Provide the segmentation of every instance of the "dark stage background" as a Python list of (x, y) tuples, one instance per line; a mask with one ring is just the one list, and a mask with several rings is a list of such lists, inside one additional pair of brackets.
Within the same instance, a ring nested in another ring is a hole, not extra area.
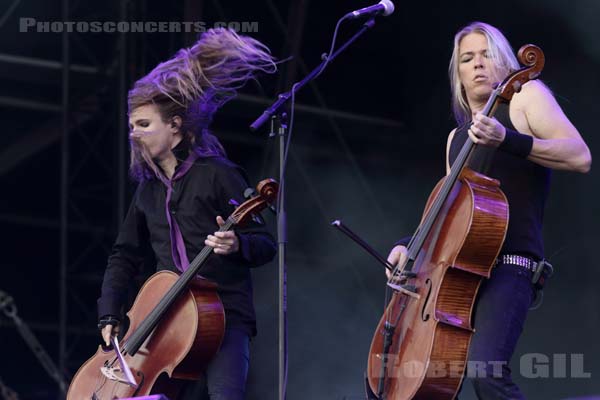
[[(597, 157), (600, 50), (600, 2), (593, 0), (508, 0), (500, 2), (460, 1), (397, 2), (394, 15), (378, 19), (375, 28), (332, 63), (325, 73), (299, 95), (288, 175), (289, 239), (288, 309), (289, 319), (289, 399), (362, 399), (362, 377), (372, 333), (382, 311), (385, 279), (381, 268), (328, 225), (334, 219), (342, 219), (385, 255), (395, 240), (412, 232), (420, 219), (422, 207), (435, 183), (443, 175), (446, 137), (452, 127), (447, 70), (454, 32), (472, 20), (482, 20), (503, 29), (515, 49), (526, 43), (538, 44), (547, 56), (542, 77)], [(97, 347), (95, 303), (108, 253), (134, 186), (126, 177), (127, 149), (124, 101), (126, 88), (158, 63), (194, 40), (194, 33), (73, 33), (68, 35), (69, 68), (63, 68), (63, 36), (59, 33), (18, 32), (20, 18), (35, 18), (39, 21), (64, 21), (60, 1), (0, 0), (0, 123), (2, 127), (0, 158), (0, 219), (2, 226), (2, 272), (0, 290), (12, 294), (20, 316), (31, 328), (51, 357), (70, 376)], [(547, 253), (556, 268), (541, 308), (531, 312), (513, 361), (514, 376), (528, 398), (543, 400), (600, 395), (599, 303), (597, 255), (600, 202), (598, 171), (594, 166), (588, 175), (555, 171), (544, 231)], [(340, 2), (254, 0), (246, 2), (232, 0), (92, 2), (70, 0), (67, 21), (194, 21), (257, 22), (258, 31), (250, 34), (267, 44), (280, 60), (295, 54), (294, 61), (281, 65), (280, 73), (248, 85), (241, 98), (226, 105), (213, 125), (233, 160), (246, 168), (253, 181), (276, 174), (276, 145), (263, 133), (250, 133), (247, 126), (278, 93), (318, 64), (321, 53), (328, 50), (337, 17), (372, 2), (355, 0)], [(277, 265), (272, 263), (254, 271), (259, 334), (253, 343), (248, 399), (276, 399), (277, 385)], [(22, 399), (57, 398), (58, 389), (18, 334), (13, 321), (0, 313), (0, 382), (16, 391)], [(539, 353), (549, 358), (550, 372), (559, 371), (554, 378), (529, 378), (518, 372), (521, 355)], [(592, 377), (572, 377), (570, 363), (566, 363), (566, 377), (559, 377), (562, 356), (583, 355), (583, 370)], [(356, 22), (342, 25), (340, 41), (360, 27)], [(475, 399), (469, 384), (460, 399)], [(68, 131), (62, 131), (65, 106), (68, 111)]]

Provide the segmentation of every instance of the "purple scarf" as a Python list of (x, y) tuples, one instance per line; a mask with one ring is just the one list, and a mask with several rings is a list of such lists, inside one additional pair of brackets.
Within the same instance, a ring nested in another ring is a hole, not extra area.
[(190, 169), (199, 156), (193, 150), (170, 180), (160, 173), (159, 177), (167, 189), (165, 205), (166, 217), (169, 225), (170, 233), (172, 257), (175, 265), (182, 273), (189, 267), (189, 261), (187, 257), (184, 241), (179, 227), (175, 218), (172, 217), (169, 207), (169, 205), (173, 191), (172, 184), (183, 177)]

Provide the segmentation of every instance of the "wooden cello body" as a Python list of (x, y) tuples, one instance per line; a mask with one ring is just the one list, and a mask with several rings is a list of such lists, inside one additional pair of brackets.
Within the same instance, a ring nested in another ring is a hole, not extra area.
[[(467, 162), (477, 146), (468, 139), (453, 164), (448, 175), (438, 183), (429, 198), (421, 222), (407, 249), (407, 257), (403, 264), (396, 266), (387, 285), (394, 291), (372, 339), (367, 366), (367, 396), (371, 399), (408, 400), (412, 399), (435, 400), (450, 400), (456, 397), (466, 370), (470, 342), (474, 331), (471, 320), (478, 289), (483, 279), (489, 278), (503, 244), (508, 225), (508, 203), (500, 188), (500, 182), (470, 169)], [(481, 114), (492, 117), (499, 102), (508, 103), (526, 82), (537, 77), (544, 67), (544, 54), (536, 45), (526, 45), (519, 50), (518, 58), (526, 67), (511, 74), (494, 89)]]
[[(129, 328), (120, 345), (113, 337), (113, 346), (109, 349), (99, 347), (95, 355), (85, 362), (73, 378), (67, 394), (67, 400), (108, 400), (141, 396), (153, 393), (177, 394), (179, 380), (197, 380), (220, 347), (225, 329), (225, 316), (223, 306), (217, 293), (217, 284), (198, 276), (199, 271), (213, 251), (213, 247), (205, 246), (181, 275), (166, 270), (155, 274), (144, 283), (128, 315), (130, 322)], [(245, 223), (275, 200), (278, 190), (278, 183), (271, 179), (265, 179), (258, 184), (255, 196), (238, 206), (221, 227), (219, 231), (224, 232)]]
[[(83, 364), (74, 377), (67, 395), (68, 400), (87, 400), (92, 399), (105, 400), (141, 396), (153, 393), (153, 388), (162, 373), (170, 378), (191, 380), (198, 379), (204, 368), (217, 351), (221, 343), (225, 327), (225, 317), (223, 307), (216, 291), (216, 284), (202, 279), (196, 278), (170, 308), (150, 336), (134, 356), (125, 355), (124, 357), (139, 385), (135, 388), (122, 382), (110, 380), (98, 371), (115, 358), (113, 350), (105, 350), (100, 346), (96, 354)], [(161, 271), (149, 278), (142, 287), (128, 315), (130, 322), (129, 330), (123, 341), (129, 340), (131, 332), (135, 332), (177, 280), (179, 276), (173, 272)]]
[[(471, 324), (471, 315), (476, 294), (482, 279), (488, 278), (504, 239), (508, 223), (508, 205), (505, 197), (499, 187), (499, 182), (465, 168), (453, 194), (454, 200), (443, 212), (439, 225), (434, 227), (434, 234), (426, 241), (418, 259), (419, 269), (416, 278), (416, 286), (421, 288), (418, 299), (401, 299), (402, 294), (394, 293), (385, 315), (381, 318), (372, 342), (368, 366), (369, 383), (373, 392), (377, 390), (381, 370), (382, 352), (386, 319), (398, 320), (391, 348), (385, 375), (386, 386), (385, 399), (452, 399), (460, 386), (465, 368), (469, 345), (473, 331)], [(427, 204), (426, 213), (437, 194), (443, 181), (436, 186)]]

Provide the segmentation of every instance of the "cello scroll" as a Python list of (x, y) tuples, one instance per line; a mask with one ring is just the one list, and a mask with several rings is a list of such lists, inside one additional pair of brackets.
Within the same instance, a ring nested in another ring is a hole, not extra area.
[(532, 44), (528, 44), (521, 47), (518, 52), (518, 59), (525, 67), (509, 75), (499, 86), (499, 91), (498, 95), (504, 102), (510, 102), (514, 94), (520, 92), (522, 86), (529, 81), (537, 78), (543, 69), (545, 64), (545, 57), (543, 51), (537, 46)]

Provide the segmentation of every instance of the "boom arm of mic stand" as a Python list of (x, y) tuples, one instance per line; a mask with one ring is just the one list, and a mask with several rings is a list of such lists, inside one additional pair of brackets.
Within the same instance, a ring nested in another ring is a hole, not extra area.
[(314, 69), (301, 81), (293, 85), (292, 89), (285, 93), (279, 95), (277, 100), (269, 107), (250, 125), (250, 130), (255, 131), (258, 129), (268, 120), (279, 111), (282, 105), (286, 103), (292, 95), (292, 91), (297, 92), (320, 73), (325, 63), (330, 63), (343, 51), (367, 30), (373, 27), (376, 19), (372, 18), (363, 24), (362, 28), (337, 50)]

